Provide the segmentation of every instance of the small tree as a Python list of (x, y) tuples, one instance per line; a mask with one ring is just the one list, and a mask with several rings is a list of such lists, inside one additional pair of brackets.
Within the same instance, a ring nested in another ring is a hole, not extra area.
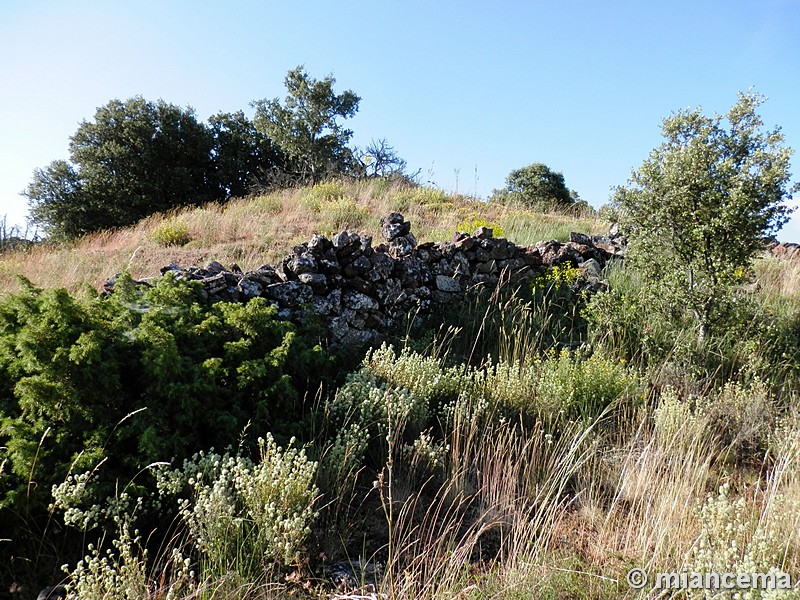
[(514, 170), (507, 176), (505, 188), (493, 192), (492, 199), (506, 204), (513, 203), (520, 203), (526, 206), (535, 208), (553, 205), (571, 205), (578, 196), (566, 187), (563, 173), (553, 171), (543, 163), (535, 163), (524, 167)]
[(365, 175), (372, 178), (379, 177), (402, 176), (406, 167), (406, 161), (398, 156), (393, 146), (390, 145), (385, 138), (377, 140), (372, 140), (368, 146), (363, 150), (357, 151), (357, 156), (364, 166)]
[(727, 303), (734, 285), (741, 282), (757, 252), (763, 248), (764, 237), (777, 231), (787, 222), (790, 210), (784, 203), (798, 187), (790, 187), (789, 158), (793, 150), (782, 145), (784, 139), (779, 130), (765, 131), (756, 109), (765, 99), (755, 93), (740, 93), (737, 102), (725, 116), (706, 117), (699, 109), (682, 111), (663, 120), (662, 133), (665, 140), (633, 174), (627, 186), (617, 188), (614, 198), (631, 241), (630, 258), (675, 306), (686, 306), (696, 318), (701, 342), (716, 323), (724, 321)]
[(333, 90), (335, 80), (331, 75), (319, 81), (312, 78), (300, 66), (288, 72), (285, 83), (288, 93), (283, 104), (277, 98), (270, 100), (264, 99), (253, 102), (256, 128), (274, 142), (293, 164), (298, 182), (317, 182), (331, 173), (337, 173), (349, 170), (353, 161), (352, 151), (347, 146), (353, 132), (343, 127), (338, 120), (353, 117), (357, 111), (360, 99), (354, 92), (348, 90), (336, 95)]

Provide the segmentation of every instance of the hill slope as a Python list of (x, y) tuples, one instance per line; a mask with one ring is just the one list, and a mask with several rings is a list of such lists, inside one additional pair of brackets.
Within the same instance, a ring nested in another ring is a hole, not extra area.
[(225, 264), (236, 262), (245, 270), (276, 261), (297, 244), (308, 240), (314, 233), (331, 234), (342, 229), (352, 229), (379, 238), (381, 216), (392, 211), (404, 213), (419, 241), (446, 241), (459, 228), (472, 230), (479, 225), (499, 226), (503, 236), (521, 246), (552, 238), (565, 241), (570, 231), (597, 234), (605, 233), (608, 224), (593, 216), (569, 216), (555, 212), (545, 213), (488, 203), (426, 187), (414, 187), (384, 180), (364, 182), (329, 182), (309, 188), (282, 190), (264, 195), (147, 218), (133, 227), (94, 234), (72, 244), (62, 245), (40, 245), (28, 250), (0, 255), (0, 291), (17, 290), (17, 274), (23, 274), (36, 285), (45, 288), (62, 287), (74, 292), (87, 283), (96, 288), (108, 277), (127, 268), (134, 278), (154, 275), (166, 264), (175, 263), (185, 266), (217, 260)]

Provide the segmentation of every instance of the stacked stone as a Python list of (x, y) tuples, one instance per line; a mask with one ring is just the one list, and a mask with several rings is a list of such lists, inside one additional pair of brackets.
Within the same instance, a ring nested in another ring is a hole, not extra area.
[(800, 244), (790, 242), (788, 243), (775, 243), (768, 246), (769, 253), (776, 257), (789, 260), (800, 259)]
[[(339, 232), (330, 239), (317, 234), (308, 242), (297, 246), (275, 266), (266, 265), (245, 273), (235, 264), (227, 268), (213, 260), (203, 268), (169, 265), (161, 270), (162, 275), (170, 272), (175, 278), (199, 281), (205, 294), (211, 299), (244, 302), (257, 297), (266, 298), (276, 306), (280, 318), (299, 322), (309, 309), (325, 319), (332, 345), (359, 345), (378, 341), (397, 326), (398, 322), (413, 310), (423, 314), (450, 309), (468, 293), (496, 286), (500, 282), (522, 281), (534, 277), (545, 268), (566, 263), (582, 268), (587, 275), (585, 285), (594, 292), (602, 286), (601, 271), (607, 260), (621, 254), (610, 239), (571, 234), (569, 243), (550, 241), (522, 248), (505, 239), (493, 237), (491, 229), (480, 227), (472, 235), (460, 231), (448, 242), (417, 244), (409, 223), (397, 212), (381, 218), (382, 244), (372, 247), (372, 237), (349, 231)], [(113, 291), (113, 278), (104, 287), (109, 294)]]

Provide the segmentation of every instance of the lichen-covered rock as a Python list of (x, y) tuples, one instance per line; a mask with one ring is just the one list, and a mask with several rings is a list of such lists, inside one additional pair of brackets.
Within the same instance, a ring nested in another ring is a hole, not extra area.
[(383, 239), (388, 242), (394, 241), (394, 240), (410, 233), (411, 228), (411, 224), (405, 221), (403, 216), (397, 212), (392, 212), (382, 218), (380, 222)]
[(209, 294), (215, 294), (222, 291), (228, 287), (224, 272), (217, 272), (216, 274), (199, 280)]
[(205, 271), (207, 271), (208, 275), (215, 275), (222, 272), (226, 271), (225, 267), (219, 262), (214, 260), (209, 262), (205, 267)]
[(307, 285), (310, 286), (315, 293), (324, 293), (327, 289), (327, 279), (325, 275), (320, 273), (306, 272), (298, 275), (298, 281)]
[(439, 291), (453, 293), (460, 293), (462, 289), (461, 285), (457, 279), (443, 275), (436, 275), (436, 287)]
[(313, 254), (309, 252), (304, 252), (295, 256), (287, 261), (286, 265), (294, 274), (298, 275), (306, 273), (312, 273), (317, 271), (317, 262)]
[(237, 284), (237, 288), (245, 300), (248, 300), (260, 296), (263, 290), (263, 286), (259, 282), (246, 277), (242, 277)]
[(363, 293), (355, 291), (347, 291), (342, 296), (342, 301), (345, 306), (357, 312), (364, 312), (378, 309), (379, 305), (378, 301)]
[(269, 298), (275, 300), (282, 305), (289, 307), (295, 307), (310, 302), (313, 296), (313, 292), (311, 287), (299, 281), (295, 280), (282, 283), (279, 283), (268, 286), (264, 289), (264, 295)]

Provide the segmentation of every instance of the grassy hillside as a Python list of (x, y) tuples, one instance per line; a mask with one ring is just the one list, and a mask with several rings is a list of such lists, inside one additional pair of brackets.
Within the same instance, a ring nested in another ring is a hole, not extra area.
[[(472, 300), (432, 325), (409, 330), (345, 368), (316, 344), (313, 333), (278, 320), (266, 302), (203, 304), (188, 285), (166, 279), (144, 291), (122, 285), (108, 300), (18, 288), (14, 273), (22, 273), (43, 288), (94, 286), (127, 267), (135, 278), (156, 274), (162, 265), (236, 261), (245, 270), (274, 261), (311, 235), (352, 228), (379, 238), (379, 218), (390, 210), (404, 213), (419, 241), (449, 239), (453, 231), (489, 223), (518, 245), (568, 237), (570, 230), (602, 235), (608, 226), (597, 218), (525, 211), (380, 181), (364, 183), (330, 183), (151, 218), (132, 228), (89, 237), (69, 246), (41, 246), (0, 258), (0, 434), (11, 440), (0, 451), (0, 559), (0, 574), (28, 594), (61, 579), (57, 566), (68, 562), (73, 592), (84, 598), (388, 598), (393, 599), (650, 598), (797, 598), (798, 590), (735, 596), (729, 589), (674, 591), (659, 587), (658, 572), (786, 573), (796, 581), (800, 568), (800, 263), (759, 258), (753, 284), (742, 290), (726, 329), (702, 341), (680, 310), (661, 310), (633, 270), (617, 266), (605, 271), (610, 291), (589, 297), (576, 293), (577, 268), (552, 269), (523, 286)], [(650, 575), (640, 588), (628, 582), (632, 567)]]
[[(358, 183), (329, 182), (309, 188), (284, 190), (261, 196), (151, 217), (130, 228), (91, 235), (73, 244), (57, 246), (41, 245), (29, 251), (0, 256), (0, 289), (17, 290), (16, 275), (23, 274), (39, 287), (63, 287), (74, 291), (87, 282), (96, 287), (113, 274), (128, 269), (134, 278), (156, 275), (161, 267), (173, 262), (185, 266), (217, 260), (225, 264), (236, 262), (245, 270), (273, 263), (297, 244), (306, 241), (315, 233), (331, 234), (347, 227), (373, 236), (376, 244), (380, 242), (379, 218), (391, 211), (401, 212), (412, 224), (412, 231), (420, 241), (448, 241), (458, 226), (472, 227), (474, 221), (484, 221), (501, 227), (504, 236), (521, 245), (548, 239), (565, 240), (571, 230), (597, 235), (605, 232), (607, 225), (593, 217), (573, 218), (554, 212), (549, 214), (488, 204), (460, 196), (448, 195), (439, 190), (378, 180)], [(173, 241), (184, 245), (164, 246)]]

